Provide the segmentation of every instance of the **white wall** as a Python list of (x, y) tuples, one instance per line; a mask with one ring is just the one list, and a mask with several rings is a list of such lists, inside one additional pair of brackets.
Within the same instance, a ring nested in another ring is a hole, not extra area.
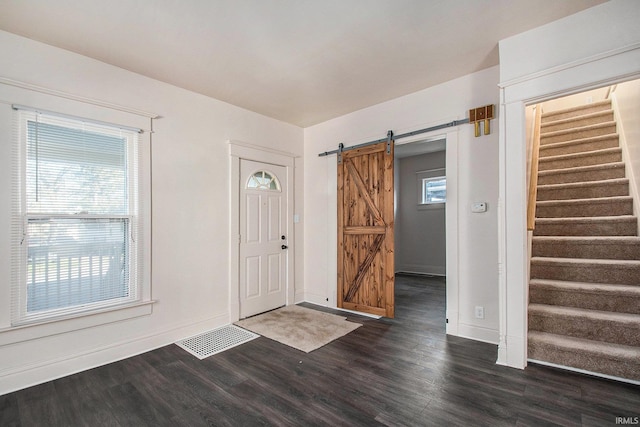
[[(150, 315), (122, 322), (0, 346), (0, 394), (136, 354), (227, 323), (229, 318), (229, 165), (228, 140), (238, 140), (302, 156), (303, 147), (303, 129), (287, 124), (78, 55), (0, 31), (0, 77), (21, 81), (53, 90), (155, 113), (162, 117), (155, 121), (152, 148), (153, 175), (152, 296), (157, 301)], [(9, 247), (8, 224), (9, 198), (7, 194), (9, 175), (4, 166), (0, 172), (0, 200), (0, 296), (5, 296), (9, 281)], [(11, 141), (11, 122), (4, 108), (0, 118), (0, 143), (4, 154)], [(1, 298), (0, 311), (8, 312), (8, 298)], [(302, 214), (302, 200), (295, 200), (296, 209)], [(8, 325), (0, 323), (0, 338)], [(302, 162), (296, 162), (297, 172), (301, 173)], [(301, 235), (302, 221), (295, 229)], [(300, 236), (296, 236), (295, 244), (301, 244)], [(12, 99), (2, 99), (6, 106)], [(296, 189), (296, 196), (301, 197), (300, 189)]]
[[(384, 137), (389, 129), (398, 134), (467, 117), (469, 108), (498, 103), (498, 68), (494, 67), (419, 92), (364, 109), (318, 125), (305, 129), (304, 180), (305, 195), (304, 210), (306, 214), (304, 252), (305, 266), (304, 279), (306, 300), (316, 303), (336, 307), (336, 156), (318, 157), (318, 153), (336, 149), (340, 141), (347, 146)], [(447, 150), (448, 155), (453, 152), (458, 188), (451, 191), (458, 197), (459, 208), (456, 225), (459, 231), (459, 241), (451, 243), (459, 248), (459, 261), (456, 272), (446, 273), (452, 278), (458, 276), (459, 313), (449, 313), (451, 323), (457, 322), (457, 330), (450, 333), (497, 343), (498, 314), (497, 309), (497, 228), (498, 154), (496, 124), (494, 120), (494, 131), (491, 135), (474, 138), (471, 124), (457, 127), (457, 151)], [(472, 201), (487, 201), (489, 210), (483, 214), (471, 214), (470, 209)], [(486, 318), (482, 320), (473, 318), (475, 305), (484, 306)], [(447, 159), (447, 171), (451, 170)]]
[(395, 215), (395, 266), (396, 272), (406, 272), (442, 275), (446, 275), (445, 204), (421, 205), (421, 179), (430, 177), (445, 176), (446, 156), (446, 151), (440, 151), (420, 155), (401, 158), (396, 164), (399, 172), (398, 180), (394, 182), (397, 208)]
[(630, 180), (630, 186), (631, 194), (635, 196), (634, 204), (635, 214), (640, 218), (640, 118), (640, 80), (635, 80), (618, 84), (613, 94), (614, 102), (617, 108), (616, 112), (618, 116), (618, 132), (624, 140), (623, 154), (625, 155), (626, 169), (627, 176)]
[[(500, 79), (502, 83), (523, 78), (528, 78), (536, 73), (576, 63), (597, 54), (607, 52), (637, 43), (638, 39), (637, 23), (640, 16), (640, 6), (636, 0), (613, 0), (608, 2), (500, 41)], [(527, 50), (520, 50), (526, 46)]]
[(498, 231), (500, 274), (499, 281), (500, 329), (498, 363), (520, 368), (525, 367), (527, 362), (527, 268), (528, 264), (526, 230), (526, 166), (525, 105), (626, 80), (640, 74), (640, 33), (637, 29), (640, 12), (639, 2), (632, 0), (613, 0), (499, 42), (501, 91), (499, 158), (500, 178), (499, 188), (500, 202)]

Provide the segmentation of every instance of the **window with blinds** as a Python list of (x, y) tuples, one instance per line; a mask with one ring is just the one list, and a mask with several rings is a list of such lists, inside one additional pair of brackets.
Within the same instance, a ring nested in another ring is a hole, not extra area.
[(422, 197), (421, 204), (431, 204), (446, 203), (446, 176), (437, 176), (439, 177), (423, 178), (422, 181)]
[(14, 247), (12, 295), (12, 324), (17, 325), (45, 320), (135, 302), (139, 297), (138, 271), (139, 263), (138, 243), (141, 231), (141, 219), (139, 215), (138, 170), (138, 131), (32, 111), (18, 110), (17, 115), (14, 186)]

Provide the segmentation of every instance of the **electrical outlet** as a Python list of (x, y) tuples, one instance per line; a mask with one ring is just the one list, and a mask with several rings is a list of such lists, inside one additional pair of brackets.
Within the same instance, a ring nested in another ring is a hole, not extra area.
[(475, 309), (475, 317), (479, 319), (484, 319), (484, 307), (480, 306), (476, 306)]

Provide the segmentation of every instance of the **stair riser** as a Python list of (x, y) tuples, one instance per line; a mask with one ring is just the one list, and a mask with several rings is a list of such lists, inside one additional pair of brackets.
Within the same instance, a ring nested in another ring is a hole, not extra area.
[(579, 264), (575, 265), (557, 265), (554, 263), (536, 263), (532, 262), (531, 265), (530, 275), (532, 279), (544, 279), (607, 284), (619, 284), (640, 286), (640, 266), (625, 266), (624, 268), (617, 265)]
[(553, 121), (561, 120), (575, 117), (604, 111), (611, 109), (611, 104), (609, 101), (608, 103), (598, 104), (592, 104), (583, 108), (567, 111), (555, 113), (547, 113), (542, 115), (541, 122), (543, 124)]
[(571, 291), (560, 289), (554, 289), (531, 286), (529, 293), (529, 299), (530, 303), (534, 303), (579, 308), (603, 311), (640, 314), (640, 296), (635, 296), (608, 294), (592, 293), (594, 292)]
[(612, 244), (589, 244), (569, 242), (557, 243), (540, 243), (535, 241), (532, 245), (532, 256), (537, 257), (600, 259), (636, 260), (640, 259), (640, 245), (636, 244), (622, 244), (618, 245)]
[(593, 223), (555, 224), (536, 224), (534, 232), (534, 236), (633, 236), (637, 235), (637, 223), (635, 219), (622, 222), (607, 222)]
[(536, 217), (541, 218), (585, 217), (611, 216), (628, 215), (632, 215), (633, 211), (632, 206), (632, 200), (628, 199), (618, 201), (612, 201), (608, 203), (587, 204), (583, 203), (576, 204), (568, 203), (560, 203), (549, 206), (538, 204), (536, 210)]
[(590, 140), (583, 142), (557, 146), (550, 145), (541, 147), (539, 153), (539, 157), (542, 158), (553, 156), (578, 153), (604, 149), (619, 147), (619, 141), (617, 137), (600, 140)]
[(541, 135), (540, 142), (541, 146), (554, 143), (569, 141), (613, 134), (616, 134), (616, 125), (614, 124), (599, 126), (592, 128), (586, 128), (579, 130), (563, 132), (555, 135)]
[(600, 183), (569, 188), (538, 188), (537, 197), (537, 201), (554, 200), (564, 200), (609, 197), (624, 196), (629, 196), (629, 188), (628, 183)]
[(538, 331), (580, 338), (607, 342), (617, 344), (633, 346), (640, 346), (640, 322), (622, 322), (592, 318), (585, 316), (560, 315), (550, 316), (529, 312), (528, 319), (530, 330)]
[(600, 180), (615, 179), (620, 179), (625, 177), (625, 167), (617, 167), (615, 168), (599, 169), (594, 171), (557, 173), (539, 175), (538, 180), (538, 185), (559, 184)]
[(566, 349), (547, 344), (543, 344), (529, 341), (528, 350), (528, 358), (547, 362), (563, 366), (567, 366), (571, 367), (621, 378), (625, 378), (640, 381), (640, 361), (614, 360), (600, 358), (598, 354), (592, 354), (581, 351), (575, 351), (571, 349)]
[(560, 123), (545, 122), (541, 128), (541, 133), (553, 132), (561, 130), (572, 129), (580, 127), (602, 123), (610, 122), (614, 120), (613, 111), (609, 110), (610, 111), (604, 111), (599, 114), (591, 116), (580, 116), (572, 117), (570, 121), (564, 121)]
[(585, 166), (590, 166), (618, 162), (622, 161), (621, 151), (616, 151), (612, 152), (598, 153), (597, 154), (582, 156), (573, 156), (568, 158), (552, 159), (540, 159), (539, 164), (539, 171), (542, 171), (558, 169), (564, 169)]

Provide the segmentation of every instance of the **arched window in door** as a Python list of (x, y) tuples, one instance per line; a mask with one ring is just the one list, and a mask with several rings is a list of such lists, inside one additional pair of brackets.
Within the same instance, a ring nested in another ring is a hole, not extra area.
[(266, 171), (262, 170), (256, 172), (250, 176), (245, 187), (249, 189), (271, 191), (281, 191), (280, 184), (276, 176)]

